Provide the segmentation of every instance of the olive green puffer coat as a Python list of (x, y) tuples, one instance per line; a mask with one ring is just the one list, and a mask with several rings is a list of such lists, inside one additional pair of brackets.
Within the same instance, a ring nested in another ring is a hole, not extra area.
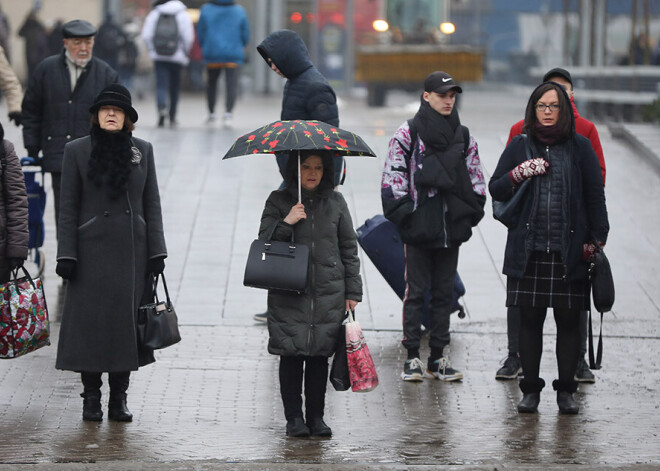
[(270, 337), (268, 349), (271, 354), (289, 356), (331, 356), (334, 352), (335, 343), (345, 312), (345, 299), (361, 301), (362, 289), (356, 236), (345, 200), (340, 193), (327, 188), (319, 188), (315, 193), (303, 193), (303, 202), (307, 217), (292, 226), (282, 221), (297, 202), (297, 197), (288, 189), (273, 191), (267, 200), (261, 221), (259, 237), (264, 240), (274, 224), (279, 224), (272, 239), (283, 241), (289, 240), (293, 229), (296, 243), (306, 244), (310, 250), (310, 258), (307, 293), (301, 294), (279, 291), (268, 291), (268, 325)]

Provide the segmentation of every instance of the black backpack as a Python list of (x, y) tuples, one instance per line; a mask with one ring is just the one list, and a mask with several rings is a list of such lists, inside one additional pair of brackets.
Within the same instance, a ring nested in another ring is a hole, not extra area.
[(178, 48), (179, 40), (179, 34), (177, 21), (175, 15), (161, 13), (158, 19), (154, 33), (153, 42), (156, 53), (162, 56), (171, 56), (175, 54)]

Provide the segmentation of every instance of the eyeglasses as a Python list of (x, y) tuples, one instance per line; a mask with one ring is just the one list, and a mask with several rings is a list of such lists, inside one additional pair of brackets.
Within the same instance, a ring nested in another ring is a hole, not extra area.
[(537, 103), (535, 107), (537, 111), (544, 112), (545, 112), (546, 109), (550, 109), (552, 112), (556, 112), (560, 109), (560, 105), (558, 104), (552, 104), (548, 105), (541, 103)]

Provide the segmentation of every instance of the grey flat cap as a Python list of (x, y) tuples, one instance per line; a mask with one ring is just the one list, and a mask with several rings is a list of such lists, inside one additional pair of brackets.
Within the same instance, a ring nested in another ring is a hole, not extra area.
[(62, 30), (63, 38), (77, 38), (94, 36), (97, 31), (95, 27), (89, 22), (85, 20), (73, 20), (68, 22), (63, 25)]

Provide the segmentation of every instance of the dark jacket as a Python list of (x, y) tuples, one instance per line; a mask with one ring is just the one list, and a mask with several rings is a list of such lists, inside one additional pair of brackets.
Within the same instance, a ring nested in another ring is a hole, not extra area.
[[(278, 190), (271, 193), (263, 211), (259, 233), (259, 238), (264, 239), (274, 224), (279, 223), (274, 235), (274, 240), (289, 241), (293, 230), (296, 243), (306, 244), (310, 250), (309, 280), (307, 292), (300, 295), (288, 292), (268, 291), (268, 325), (270, 337), (268, 347), (270, 354), (290, 356), (331, 356), (334, 352), (335, 343), (345, 312), (345, 299), (361, 301), (362, 291), (357, 244), (357, 239), (346, 203), (341, 193), (333, 191), (330, 178), (328, 186), (313, 193), (302, 194), (307, 218), (292, 226), (282, 222), (297, 201), (297, 188)], [(333, 172), (324, 170), (323, 180)]]
[(6, 159), (6, 169), (3, 174), (0, 166), (0, 185), (2, 197), (0, 201), (0, 283), (8, 280), (10, 276), (8, 258), (26, 259), (28, 254), (29, 233), (28, 228), (28, 203), (23, 173), (12, 143), (6, 140), (2, 140)]
[[(565, 152), (569, 161), (564, 167), (568, 194), (563, 200), (567, 202), (563, 207), (563, 231), (561, 257), (567, 279), (574, 281), (585, 281), (587, 276), (587, 264), (582, 261), (583, 244), (595, 240), (606, 242), (609, 229), (609, 225), (603, 188), (603, 181), (598, 160), (588, 139), (574, 133), (572, 138), (565, 142), (549, 147), (548, 152)], [(548, 176), (538, 176), (533, 178), (516, 221), (509, 227), (504, 260), (503, 273), (514, 278), (522, 277), (531, 252), (536, 233), (546, 229), (535, 227), (534, 222), (538, 204), (541, 179)], [(514, 194), (514, 187), (507, 173), (527, 159), (523, 138), (517, 135), (505, 149), (489, 182), (489, 191), (494, 200), (506, 201)], [(545, 147), (531, 136), (529, 136), (534, 149), (533, 157), (545, 156)]]
[(67, 259), (77, 261), (76, 276), (67, 283), (59, 340), (56, 368), (65, 370), (99, 372), (136, 370), (143, 363), (139, 361), (136, 334), (136, 316), (145, 285), (147, 260), (166, 256), (158, 185), (155, 170), (152, 144), (144, 140), (133, 138), (134, 145), (141, 151), (142, 159), (138, 164), (132, 165), (126, 194), (112, 200), (104, 187), (95, 185), (88, 176), (92, 138), (88, 136), (69, 143), (65, 147), (59, 220), (57, 261)]
[(287, 79), (284, 91), (281, 116), (281, 120), (310, 119), (322, 121), (335, 126), (339, 125), (338, 111), (335, 93), (324, 76), (314, 66), (311, 60), (306, 46), (298, 34), (289, 30), (280, 30), (269, 34), (257, 48), (264, 60), (270, 58)]
[(24, 145), (30, 154), (40, 150), (43, 154), (43, 170), (49, 172), (61, 172), (64, 148), (67, 143), (89, 134), (90, 124), (90, 116), (89, 109), (95, 98), (107, 85), (118, 82), (118, 74), (103, 61), (93, 57), (82, 72), (72, 93), (71, 82), (64, 50), (61, 54), (49, 57), (41, 62), (29, 80), (22, 103), (23, 135)]

